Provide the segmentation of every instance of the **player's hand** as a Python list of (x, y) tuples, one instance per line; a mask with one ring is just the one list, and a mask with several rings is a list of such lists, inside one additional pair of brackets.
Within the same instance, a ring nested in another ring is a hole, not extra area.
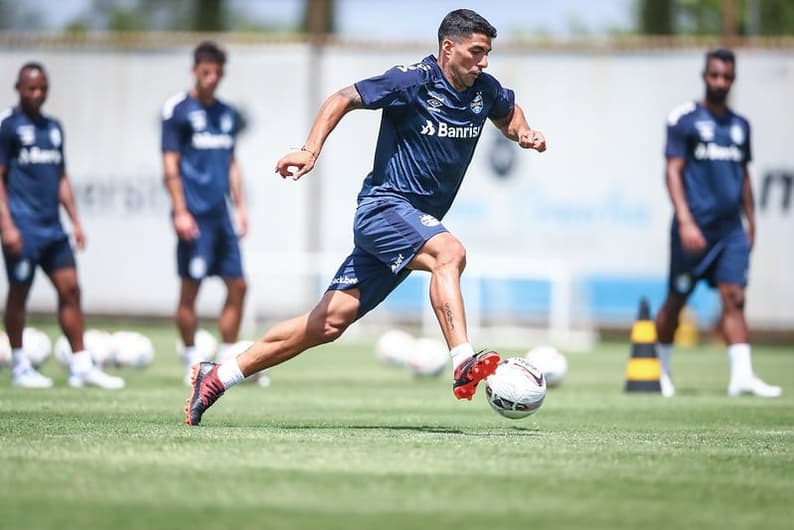
[(704, 250), (706, 245), (706, 241), (702, 233), (698, 227), (693, 221), (679, 225), (679, 232), (683, 248), (690, 253), (698, 253)]
[(173, 224), (178, 237), (185, 241), (191, 241), (197, 238), (200, 234), (198, 227), (192, 215), (186, 210), (183, 210), (173, 213)]
[(2, 245), (6, 252), (12, 256), (17, 257), (21, 255), (23, 248), (23, 239), (20, 231), (12, 224), (4, 228), (0, 236), (2, 240)]
[(518, 140), (520, 147), (527, 149), (533, 149), (539, 152), (544, 152), (546, 149), (546, 139), (542, 132), (537, 130), (530, 130), (520, 134)]
[(72, 229), (76, 248), (81, 251), (85, 249), (86, 243), (85, 235), (80, 224), (73, 224)]
[(244, 206), (240, 206), (235, 209), (235, 216), (237, 232), (238, 238), (242, 238), (246, 236), (248, 232), (248, 216), (247, 211)]
[(276, 165), (275, 172), (284, 178), (291, 178), (296, 181), (305, 174), (309, 172), (314, 168), (316, 160), (315, 156), (311, 152), (303, 150), (299, 150), (289, 152), (278, 161)]
[(751, 249), (752, 249), (754, 245), (755, 235), (755, 227), (754, 223), (750, 222), (748, 222), (746, 230), (750, 250)]

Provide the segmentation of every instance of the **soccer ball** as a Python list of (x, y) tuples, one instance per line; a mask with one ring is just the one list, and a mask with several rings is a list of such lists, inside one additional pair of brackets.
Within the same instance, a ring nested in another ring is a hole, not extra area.
[(11, 360), (11, 349), (7, 334), (4, 332), (0, 332), (0, 368), (10, 366)]
[(53, 348), (53, 352), (56, 362), (63, 367), (68, 367), (71, 361), (72, 353), (71, 347), (66, 337), (61, 334), (56, 341)]
[(91, 355), (94, 364), (100, 366), (112, 364), (114, 362), (111, 335), (109, 332), (97, 329), (86, 329), (83, 336), (84, 347)]
[[(89, 329), (84, 332), (83, 339), (84, 347), (91, 354), (92, 360), (95, 364), (100, 366), (113, 363), (113, 353), (111, 345), (111, 335), (106, 331), (95, 329)], [(69, 367), (73, 353), (68, 338), (62, 335), (56, 340), (53, 349), (54, 356), (58, 364), (64, 367)]]
[(110, 341), (113, 360), (117, 366), (127, 368), (142, 368), (148, 366), (153, 361), (155, 353), (153, 344), (149, 338), (139, 332), (129, 331), (117, 331), (111, 335)]
[(533, 348), (527, 353), (525, 357), (532, 364), (540, 369), (543, 373), (548, 387), (554, 387), (560, 385), (566, 377), (568, 369), (568, 364), (565, 356), (552, 346), (545, 345)]
[(401, 366), (406, 365), (414, 352), (416, 339), (407, 332), (397, 329), (392, 329), (382, 334), (376, 342), (375, 351), (376, 358), (386, 365), (395, 366)]
[(32, 365), (38, 367), (44, 363), (50, 355), (52, 351), (52, 343), (49, 337), (43, 332), (35, 328), (29, 327), (24, 327), (22, 336), (23, 348)]
[[(218, 349), (218, 341), (209, 331), (203, 328), (196, 329), (194, 336), (194, 345), (200, 361), (210, 361), (214, 359)], [(183, 354), (184, 345), (181, 339), (177, 339), (176, 348), (176, 352), (181, 358)]]
[(439, 376), (448, 365), (450, 358), (448, 350), (445, 344), (440, 340), (428, 338), (419, 338), (414, 341), (413, 349), (407, 360), (407, 365), (416, 377), (430, 377)]
[(515, 419), (523, 418), (532, 414), (542, 405), (546, 394), (546, 382), (543, 373), (524, 358), (508, 358), (502, 360), (497, 366), (495, 373), (486, 379), (485, 394), (489, 404), (497, 413), (508, 418)]

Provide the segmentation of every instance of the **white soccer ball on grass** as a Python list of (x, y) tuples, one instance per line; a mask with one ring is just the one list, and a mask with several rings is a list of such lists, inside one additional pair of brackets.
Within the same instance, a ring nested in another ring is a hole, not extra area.
[(152, 363), (155, 355), (154, 347), (152, 341), (147, 337), (139, 332), (131, 331), (117, 331), (111, 335), (110, 340), (114, 363), (118, 366), (124, 368), (142, 368), (147, 366)]
[(485, 394), (489, 404), (498, 414), (511, 419), (519, 419), (530, 415), (537, 411), (544, 401), (546, 394), (546, 382), (543, 373), (536, 367), (524, 358), (508, 358), (502, 360), (497, 366), (495, 373), (486, 378)]
[(378, 339), (375, 346), (375, 355), (378, 360), (387, 365), (397, 367), (406, 365), (412, 357), (415, 350), (416, 339), (411, 334), (399, 329), (392, 329), (383, 333)]
[(445, 343), (441, 340), (429, 338), (419, 338), (414, 341), (413, 349), (407, 360), (407, 366), (416, 377), (432, 377), (439, 376), (447, 367), (450, 361), (450, 357), (448, 349)]
[[(200, 361), (212, 361), (215, 357), (218, 350), (218, 342), (214, 335), (204, 328), (198, 328), (194, 335), (194, 345)], [(178, 337), (176, 344), (176, 353), (181, 357), (183, 356), (184, 344)]]
[(52, 343), (48, 335), (42, 331), (32, 327), (25, 327), (23, 331), (22, 342), (25, 353), (34, 367), (39, 367), (45, 362), (52, 352)]
[(554, 387), (560, 385), (566, 377), (568, 370), (568, 365), (566, 357), (558, 350), (554, 346), (542, 345), (531, 349), (525, 356), (527, 360), (543, 372), (548, 387)]
[(0, 331), (0, 368), (10, 366), (11, 362), (11, 349), (9, 340), (7, 335), (4, 331)]

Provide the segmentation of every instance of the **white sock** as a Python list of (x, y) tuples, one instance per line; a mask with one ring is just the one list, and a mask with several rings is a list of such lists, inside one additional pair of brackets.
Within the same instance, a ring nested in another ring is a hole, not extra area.
[(227, 389), (243, 381), (244, 377), (235, 358), (233, 358), (222, 363), (218, 368), (218, 376), (225, 389)]
[(187, 366), (191, 366), (196, 363), (201, 361), (198, 350), (195, 345), (191, 346), (184, 346), (183, 349), (182, 356), (183, 360)]
[(12, 370), (17, 371), (17, 370), (21, 371), (26, 369), (31, 366), (30, 361), (25, 353), (23, 348), (13, 348), (11, 354), (11, 362)]
[(229, 359), (232, 353), (232, 349), (233, 349), (236, 343), (228, 343), (224, 342), (219, 345), (216, 357), (219, 362), (224, 362)]
[(669, 376), (671, 373), (671, 356), (673, 348), (673, 344), (668, 344), (656, 343), (656, 352), (661, 364), (662, 371)]
[(452, 362), (453, 366), (453, 370), (457, 368), (462, 362), (468, 358), (473, 356), (474, 352), (473, 348), (469, 342), (457, 345), (450, 350), (450, 355)]
[(728, 352), (730, 371), (730, 376), (731, 380), (738, 379), (749, 379), (753, 377), (753, 373), (751, 359), (751, 348), (749, 344), (743, 343), (739, 344), (733, 344), (728, 346)]
[(93, 367), (93, 361), (90, 353), (86, 349), (73, 353), (70, 363), (70, 372), (82, 374), (89, 372)]

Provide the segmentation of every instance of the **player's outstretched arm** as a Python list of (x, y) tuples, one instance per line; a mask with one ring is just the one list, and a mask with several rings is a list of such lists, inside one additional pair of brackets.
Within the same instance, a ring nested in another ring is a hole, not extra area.
[(352, 110), (363, 107), (363, 101), (355, 86), (351, 85), (340, 90), (326, 99), (316, 117), (304, 146), (299, 150), (289, 152), (278, 161), (274, 171), (284, 178), (291, 177), (294, 181), (312, 170), (327, 138), (345, 114)]
[(85, 248), (85, 237), (78, 217), (77, 210), (70, 182), (65, 172), (61, 174), (59, 186), (59, 201), (64, 207), (70, 220), (77, 249), (81, 250)]
[(546, 149), (546, 142), (545, 137), (541, 131), (531, 129), (528, 124), (522, 109), (518, 104), (515, 104), (512, 113), (503, 119), (498, 121), (494, 121), (494, 123), (506, 137), (518, 143), (522, 148), (529, 149), (533, 149), (543, 153)]

